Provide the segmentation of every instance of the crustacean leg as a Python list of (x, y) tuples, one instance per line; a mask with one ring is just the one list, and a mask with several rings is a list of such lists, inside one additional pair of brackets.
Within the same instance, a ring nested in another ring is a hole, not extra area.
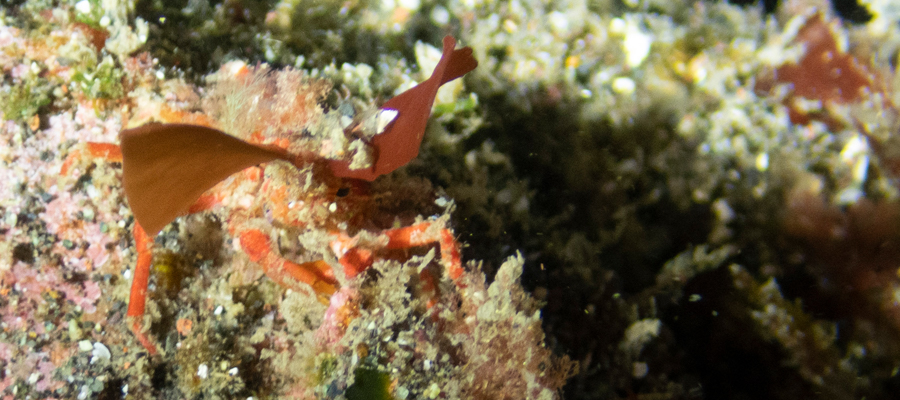
[(127, 316), (133, 319), (131, 329), (143, 347), (147, 350), (150, 355), (156, 355), (156, 349), (148, 337), (145, 335), (141, 319), (145, 313), (146, 294), (148, 286), (152, 259), (152, 239), (147, 235), (142, 227), (136, 222), (133, 229), (133, 235), (137, 252), (137, 260), (134, 271), (127, 312)]
[[(374, 263), (376, 255), (384, 250), (399, 250), (438, 244), (440, 252), (440, 262), (446, 275), (460, 287), (464, 285), (460, 279), (464, 271), (461, 264), (460, 247), (451, 230), (446, 227), (447, 217), (427, 221), (416, 223), (410, 226), (384, 230), (377, 240), (363, 240), (361, 235), (351, 237), (343, 232), (333, 232), (330, 246), (337, 256), (346, 276), (351, 278), (365, 271)], [(342, 290), (331, 298), (331, 303), (326, 314), (326, 320), (320, 328), (320, 334), (332, 341), (339, 340), (350, 321), (357, 315), (358, 299), (354, 299), (354, 292)], [(435, 306), (439, 303), (441, 294), (438, 287), (439, 278), (427, 269), (423, 269), (419, 275), (420, 282), (419, 295), (426, 300), (425, 307), (432, 312), (432, 318), (436, 318), (439, 311)], [(341, 318), (328, 318), (329, 313), (342, 316)]]
[(353, 277), (367, 269), (374, 261), (373, 250), (386, 249), (405, 249), (436, 244), (440, 246), (441, 263), (449, 277), (455, 281), (461, 276), (463, 272), (460, 255), (460, 246), (454, 237), (452, 231), (447, 227), (444, 218), (430, 221), (422, 222), (406, 227), (385, 230), (383, 233), (388, 239), (386, 243), (378, 244), (367, 244), (360, 247), (357, 238), (351, 238), (343, 233), (335, 233), (331, 246), (345, 270), (345, 274), (349, 277)]
[(427, 245), (436, 243), (440, 245), (441, 260), (446, 272), (451, 279), (455, 281), (461, 276), (463, 272), (460, 255), (460, 246), (450, 229), (446, 227), (444, 218), (437, 220), (415, 224), (408, 227), (387, 230), (383, 232), (388, 236), (389, 240), (385, 248), (390, 249), (403, 249)]
[(288, 287), (294, 286), (294, 281), (298, 281), (309, 285), (319, 297), (327, 304), (327, 300), (336, 290), (338, 283), (329, 264), (322, 260), (313, 261), (299, 264), (285, 259), (277, 255), (272, 248), (271, 241), (268, 235), (257, 229), (248, 229), (242, 231), (238, 234), (241, 247), (251, 260), (261, 266), (268, 277), (283, 286)]
[[(134, 223), (133, 236), (137, 253), (137, 257), (126, 316), (134, 318), (131, 328), (141, 344), (152, 355), (156, 354), (156, 350), (149, 338), (145, 334), (140, 318), (144, 315), (145, 309), (146, 293), (148, 285), (152, 258), (152, 240), (138, 223)], [(111, 143), (86, 142), (83, 146), (70, 153), (63, 162), (60, 172), (63, 176), (68, 175), (72, 167), (83, 160), (100, 159), (110, 162), (122, 162), (122, 153), (119, 146)]]
[[(460, 256), (460, 246), (450, 229), (446, 227), (446, 219), (440, 219), (433, 221), (425, 222), (402, 228), (392, 229), (385, 232), (389, 239), (385, 249), (404, 249), (438, 243), (440, 250), (441, 262), (448, 277), (459, 286), (461, 285), (459, 280), (463, 272)], [(422, 290), (428, 293), (433, 293), (428, 301), (427, 306), (430, 310), (440, 300), (435, 276), (422, 271), (421, 277), (424, 283)]]

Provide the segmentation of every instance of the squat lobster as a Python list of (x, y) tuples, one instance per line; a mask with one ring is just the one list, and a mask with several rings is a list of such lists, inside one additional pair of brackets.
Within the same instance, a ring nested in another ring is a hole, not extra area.
[[(87, 143), (83, 151), (73, 152), (63, 164), (62, 174), (66, 174), (78, 157), (94, 157), (123, 162), (123, 187), (136, 220), (133, 228), (137, 257), (127, 313), (133, 319), (132, 330), (151, 355), (156, 353), (156, 347), (145, 334), (140, 319), (144, 313), (152, 256), (152, 237), (177, 217), (221, 206), (229, 208), (228, 228), (250, 260), (260, 265), (267, 276), (284, 286), (294, 287), (301, 281), (323, 299), (330, 297), (340, 286), (330, 264), (320, 259), (299, 263), (284, 258), (273, 249), (271, 237), (263, 230), (273, 223), (284, 227), (321, 232), (349, 278), (366, 270), (381, 252), (433, 244), (439, 244), (442, 264), (448, 276), (455, 280), (462, 274), (459, 247), (444, 218), (417, 222), (407, 227), (371, 230), (373, 223), (364, 221), (372, 205), (365, 194), (342, 197), (338, 192), (345, 178), (371, 181), (404, 165), (416, 156), (437, 90), (440, 86), (473, 70), (477, 65), (470, 48), (454, 49), (456, 41), (448, 35), (443, 41), (443, 56), (429, 79), (386, 102), (381, 108), (395, 117), (368, 144), (372, 151), (372, 166), (355, 170), (347, 160), (324, 160), (311, 153), (293, 154), (279, 146), (248, 143), (208, 126), (178, 123), (146, 125), (120, 132), (121, 147), (106, 143)], [(266, 168), (247, 168), (267, 162)]]

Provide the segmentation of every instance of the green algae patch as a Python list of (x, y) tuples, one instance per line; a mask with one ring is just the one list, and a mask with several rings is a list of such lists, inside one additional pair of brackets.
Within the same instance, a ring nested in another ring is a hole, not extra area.
[(95, 67), (90, 66), (84, 70), (77, 72), (73, 75), (72, 79), (88, 97), (96, 99), (116, 99), (121, 97), (124, 93), (124, 89), (122, 83), (124, 73), (111, 57), (107, 56)]
[(12, 85), (6, 90), (0, 91), (0, 106), (2, 111), (6, 118), (20, 118), (23, 120), (27, 120), (38, 113), (39, 109), (50, 104), (51, 100), (50, 93), (50, 87), (45, 79), (35, 79), (33, 80), (27, 80), (17, 85)]
[(354, 384), (349, 387), (346, 392), (346, 396), (348, 400), (394, 400), (390, 393), (390, 385), (391, 381), (390, 374), (373, 369), (367, 368), (359, 368), (354, 372), (355, 379)]

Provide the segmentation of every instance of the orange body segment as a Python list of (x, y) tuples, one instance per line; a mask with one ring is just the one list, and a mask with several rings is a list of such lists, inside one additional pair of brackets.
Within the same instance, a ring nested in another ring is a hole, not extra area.
[(240, 243), (242, 248), (248, 256), (253, 262), (260, 262), (271, 250), (268, 236), (256, 229), (246, 230), (240, 234)]
[(122, 154), (121, 149), (118, 145), (111, 143), (107, 143), (87, 142), (84, 147), (71, 152), (65, 159), (61, 167), (60, 175), (68, 175), (72, 166), (77, 162), (87, 159), (103, 159), (112, 162), (122, 162)]

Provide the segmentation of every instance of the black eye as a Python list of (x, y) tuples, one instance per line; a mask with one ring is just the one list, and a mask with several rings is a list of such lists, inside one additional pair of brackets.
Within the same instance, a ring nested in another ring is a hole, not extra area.
[(350, 191), (350, 188), (346, 187), (341, 187), (343, 188), (338, 189), (336, 193), (336, 196), (339, 197), (344, 197), (348, 195)]

